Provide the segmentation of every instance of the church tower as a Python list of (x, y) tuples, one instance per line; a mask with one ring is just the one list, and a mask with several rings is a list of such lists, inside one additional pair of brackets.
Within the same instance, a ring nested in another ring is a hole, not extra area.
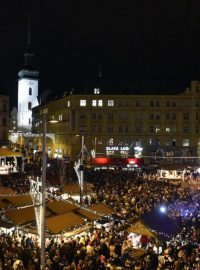
[(18, 131), (27, 132), (31, 132), (32, 124), (32, 108), (37, 106), (39, 105), (38, 100), (38, 88), (39, 72), (33, 68), (33, 60), (34, 54), (32, 53), (30, 43), (31, 43), (30, 28), (30, 17), (29, 15), (28, 34), (28, 39), (26, 53), (25, 51), (24, 57), (25, 59), (24, 66), (18, 73), (18, 127)]

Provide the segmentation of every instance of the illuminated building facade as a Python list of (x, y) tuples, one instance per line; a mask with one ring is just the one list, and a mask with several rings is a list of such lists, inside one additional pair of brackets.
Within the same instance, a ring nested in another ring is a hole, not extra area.
[(104, 95), (100, 89), (94, 89), (92, 93), (86, 94), (78, 94), (74, 92), (65, 93), (62, 97), (55, 98), (43, 105), (33, 109), (34, 116), (33, 123), (33, 132), (41, 132), (41, 113), (46, 112), (49, 118), (55, 118), (59, 122), (54, 125), (47, 123), (47, 132), (51, 132), (55, 133), (55, 144), (48, 149), (52, 156), (62, 157), (64, 155), (68, 155), (71, 160), (76, 160), (81, 148), (81, 137), (84, 136), (85, 142), (85, 151), (93, 156), (118, 156), (125, 157), (130, 156), (143, 157), (149, 160), (156, 161), (167, 161), (180, 162), (180, 160), (189, 160), (193, 162), (197, 161), (200, 154), (200, 143), (199, 139), (200, 131), (200, 81), (192, 81), (190, 86), (183, 92), (176, 94), (114, 94)]

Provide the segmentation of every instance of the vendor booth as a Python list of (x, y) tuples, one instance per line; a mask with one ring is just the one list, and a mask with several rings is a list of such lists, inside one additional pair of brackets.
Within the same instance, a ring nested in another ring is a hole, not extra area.
[(22, 169), (20, 168), (23, 164), (22, 163), (22, 154), (18, 152), (16, 152), (6, 148), (0, 148), (0, 175), (5, 175), (10, 173), (14, 173), (19, 171)]

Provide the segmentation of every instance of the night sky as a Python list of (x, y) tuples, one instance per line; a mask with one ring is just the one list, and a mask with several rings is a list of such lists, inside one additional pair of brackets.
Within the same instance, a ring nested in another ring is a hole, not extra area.
[(134, 89), (142, 85), (150, 89), (154, 87), (158, 90), (166, 88), (172, 91), (176, 91), (187, 88), (190, 80), (200, 79), (200, 1), (186, 0), (159, 1), (135, 0), (130, 1), (94, 0), (65, 0), (53, 1), (49, 0), (19, 1), (12, 1), (5, 1), (1, 2), (0, 27), (1, 38), (0, 45), (0, 87), (7, 95), (12, 95), (11, 102), (15, 104), (17, 93), (17, 72), (23, 67), (24, 59), (23, 55), (26, 49), (28, 25), (28, 12), (31, 11), (31, 44), (32, 50), (35, 54), (35, 65), (40, 72), (40, 92), (46, 89), (52, 89), (56, 91), (63, 91), (89, 80), (95, 80), (98, 76), (99, 66), (102, 66), (102, 78), (112, 82), (114, 87), (120, 84), (122, 88), (128, 85)]

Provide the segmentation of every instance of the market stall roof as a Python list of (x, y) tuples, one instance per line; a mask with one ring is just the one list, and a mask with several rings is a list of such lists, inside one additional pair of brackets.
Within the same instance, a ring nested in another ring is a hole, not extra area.
[(67, 184), (66, 186), (65, 184), (63, 189), (64, 193), (79, 193), (80, 191), (80, 186), (77, 184)]
[(9, 195), (16, 194), (16, 193), (13, 189), (9, 188), (0, 188), (0, 196), (3, 195)]
[(0, 209), (4, 208), (8, 205), (6, 203), (1, 200), (0, 201)]
[[(8, 196), (3, 199), (7, 201), (10, 203), (14, 206), (21, 206), (31, 204), (33, 203), (32, 200), (31, 196), (29, 194), (27, 195), (18, 195)], [(1, 195), (0, 197), (1, 199)]]
[(84, 225), (76, 229), (69, 231), (68, 230), (65, 234), (65, 237), (73, 237), (75, 235), (79, 234), (88, 230), (92, 227), (91, 225), (87, 224)]
[(85, 218), (91, 221), (95, 221), (100, 219), (101, 217), (101, 216), (92, 212), (88, 210), (83, 209), (79, 209), (75, 212), (79, 214)]
[(34, 207), (32, 206), (28, 207), (27, 207), (19, 209), (9, 209), (6, 211), (6, 215), (11, 221), (17, 225), (21, 225), (32, 221), (35, 220), (35, 214)]
[[(68, 193), (75, 194), (80, 193), (80, 187), (78, 183), (76, 184), (66, 184), (63, 189), (63, 193)], [(83, 188), (84, 191), (90, 191), (92, 189), (93, 185), (89, 183), (85, 182)]]
[(51, 233), (56, 234), (60, 233), (63, 231), (68, 229), (72, 227), (79, 226), (83, 224), (84, 224), (84, 220), (74, 213), (72, 212), (69, 212), (62, 214), (47, 218), (46, 221), (46, 226), (49, 230)]
[(74, 204), (63, 201), (52, 201), (54, 202), (50, 202), (46, 204), (47, 208), (51, 210), (53, 212), (57, 214), (60, 214), (72, 211), (78, 208), (77, 207), (75, 204)]
[(20, 157), (23, 155), (19, 152), (13, 151), (9, 149), (5, 148), (1, 148), (0, 146), (0, 157)]
[(139, 234), (140, 235), (144, 235), (148, 237), (152, 237), (155, 238), (156, 236), (156, 234), (151, 231), (148, 227), (143, 224), (144, 223), (140, 221), (136, 221), (133, 225), (128, 228), (128, 232), (131, 233)]
[(168, 216), (167, 217), (167, 213), (162, 213), (159, 208), (158, 208), (144, 214), (140, 217), (143, 223), (154, 231), (155, 231), (158, 236), (159, 234), (159, 237), (165, 239), (171, 237), (176, 234), (177, 234), (178, 230), (178, 226), (176, 223), (176, 221)]
[(98, 203), (98, 204), (88, 206), (88, 210), (89, 209), (95, 212), (95, 214), (105, 215), (109, 215), (114, 214), (114, 212), (111, 208), (106, 205), (102, 203)]

